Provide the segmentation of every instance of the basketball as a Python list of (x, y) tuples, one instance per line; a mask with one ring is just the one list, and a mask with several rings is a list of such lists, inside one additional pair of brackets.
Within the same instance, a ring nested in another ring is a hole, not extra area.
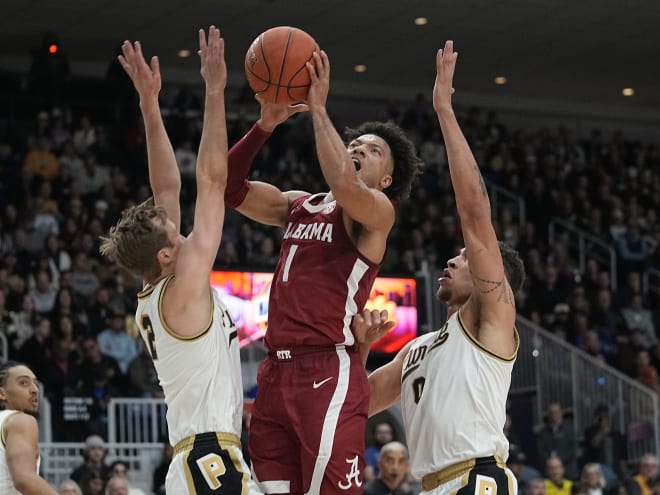
[(306, 99), (310, 84), (310, 77), (305, 63), (312, 60), (312, 53), (319, 48), (315, 40), (307, 33), (297, 28), (288, 26), (280, 26), (269, 29), (258, 36), (249, 47), (245, 57), (245, 70), (248, 82), (252, 90), (263, 97), (266, 102), (288, 104), (302, 101)]

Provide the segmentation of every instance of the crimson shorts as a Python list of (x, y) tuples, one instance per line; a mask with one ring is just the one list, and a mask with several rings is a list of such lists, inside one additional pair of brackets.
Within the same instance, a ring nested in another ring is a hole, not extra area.
[(364, 481), (362, 476), (364, 465), (365, 435), (370, 390), (365, 369), (359, 354), (342, 346), (326, 348), (300, 349), (283, 349), (272, 351), (260, 366), (257, 377), (258, 389), (250, 425), (249, 448), (254, 478), (264, 493), (273, 494), (317, 495), (338, 494), (357, 495), (362, 493)]

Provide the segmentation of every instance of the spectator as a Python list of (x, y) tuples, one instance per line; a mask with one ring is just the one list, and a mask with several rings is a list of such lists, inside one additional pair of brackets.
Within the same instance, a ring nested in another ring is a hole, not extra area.
[(101, 481), (101, 489), (109, 477), (110, 471), (109, 466), (105, 463), (105, 459), (107, 452), (105, 442), (99, 435), (91, 435), (86, 438), (83, 453), (83, 463), (76, 467), (71, 473), (70, 478), (80, 484), (83, 491), (85, 491), (84, 482), (89, 478), (95, 478), (97, 474)]
[(61, 482), (59, 486), (59, 495), (83, 495), (80, 486), (74, 480), (68, 479)]
[(522, 494), (527, 492), (530, 483), (534, 480), (540, 480), (544, 491), (545, 489), (545, 485), (542, 478), (542, 474), (532, 466), (526, 464), (527, 460), (526, 455), (517, 447), (513, 446), (510, 450), (509, 456), (507, 460), (507, 465), (515, 475), (518, 485), (518, 492)]
[(626, 440), (624, 436), (612, 423), (612, 419), (607, 405), (603, 404), (596, 407), (594, 421), (590, 426), (586, 428), (584, 436), (584, 447), (583, 462), (586, 464), (602, 464), (615, 471), (620, 480), (626, 479), (628, 475), (626, 463), (627, 456), (626, 447)]
[(627, 486), (628, 495), (651, 495), (653, 491), (653, 485), (659, 474), (659, 468), (658, 459), (656, 455), (649, 453), (643, 455), (640, 461), (638, 471), (629, 482)]
[(129, 366), (131, 362), (137, 355), (137, 347), (134, 339), (127, 334), (126, 323), (126, 314), (124, 310), (116, 309), (109, 314), (109, 327), (100, 333), (97, 338), (98, 345), (101, 352), (106, 355), (114, 358), (117, 362), (122, 375), (126, 375)]
[(10, 311), (9, 316), (12, 322), (8, 327), (7, 332), (10, 348), (10, 356), (16, 356), (20, 350), (24, 342), (33, 335), (33, 326), (37, 320), (37, 315), (34, 309), (34, 302), (32, 296), (28, 294), (23, 294), (21, 308), (19, 311)]
[(44, 378), (44, 366), (51, 356), (52, 352), (51, 329), (51, 321), (45, 318), (38, 318), (35, 322), (33, 335), (25, 341), (18, 353), (18, 359), (30, 367), (34, 371), (37, 376)]
[(530, 480), (527, 484), (525, 492), (522, 492), (526, 495), (546, 495), (546, 487), (545, 480), (540, 477), (538, 478), (534, 478)]
[(595, 463), (588, 463), (583, 467), (580, 479), (580, 484), (586, 488), (587, 492), (585, 495), (605, 495), (606, 480), (599, 464)]
[(173, 449), (166, 437), (163, 441), (163, 448), (160, 462), (153, 472), (152, 483), (152, 487), (153, 495), (166, 495), (165, 488), (165, 480), (173, 454)]
[(644, 345), (647, 349), (653, 347), (658, 341), (653, 320), (651, 311), (643, 307), (642, 302), (642, 295), (638, 293), (632, 296), (629, 304), (623, 307), (622, 314), (626, 330), (629, 332), (633, 329), (639, 329), (642, 333), (644, 337)]
[(642, 383), (653, 390), (658, 391), (659, 377), (657, 369), (651, 364), (650, 356), (648, 351), (644, 349), (638, 352), (636, 361), (637, 365), (637, 374), (636, 378)]
[(375, 422), (372, 430), (373, 436), (372, 443), (366, 448), (365, 455), (365, 466), (363, 474), (365, 481), (370, 481), (378, 477), (379, 471), (378, 461), (382, 446), (394, 440), (393, 428), (390, 422), (386, 421)]
[(52, 312), (55, 306), (56, 298), (58, 291), (56, 285), (53, 283), (51, 275), (47, 270), (40, 270), (36, 273), (34, 286), (29, 292), (34, 302), (35, 311), (41, 315), (45, 315)]
[(66, 339), (59, 338), (54, 341), (51, 357), (45, 362), (43, 380), (46, 395), (51, 402), (52, 412), (53, 431), (57, 441), (72, 441), (77, 438), (79, 433), (73, 424), (68, 424), (64, 411), (66, 398), (79, 396), (80, 390), (81, 370), (72, 353), (69, 343)]
[(624, 274), (630, 271), (637, 271), (642, 272), (646, 267), (646, 260), (651, 252), (651, 245), (648, 238), (642, 235), (641, 228), (638, 219), (634, 218), (629, 223), (625, 233), (616, 238), (615, 243), (619, 259), (620, 272)]
[(73, 144), (77, 153), (84, 154), (91, 148), (92, 148), (96, 141), (96, 131), (90, 119), (87, 115), (84, 115), (80, 118), (79, 125), (74, 132), (73, 137)]
[[(576, 454), (577, 443), (572, 426), (564, 420), (564, 412), (561, 406), (558, 402), (552, 402), (547, 406), (546, 421), (545, 425), (538, 434), (537, 442), (539, 457), (542, 461), (548, 461), (553, 456), (558, 457), (561, 461), (561, 476), (563, 476), (565, 471), (568, 478), (573, 479), (577, 477), (577, 466), (575, 452)], [(556, 479), (557, 474), (553, 471), (555, 478), (550, 477), (546, 472), (546, 478)], [(554, 469), (557, 463), (554, 461), (550, 464)], [(548, 491), (548, 495), (558, 495), (549, 491)]]
[(79, 483), (83, 495), (104, 495), (106, 481), (100, 471), (95, 468), (91, 468), (83, 474)]
[(130, 362), (127, 373), (128, 383), (128, 392), (131, 396), (153, 398), (162, 398), (164, 397), (153, 361), (143, 340), (139, 339), (137, 342), (138, 352), (137, 356)]
[[(146, 495), (141, 489), (135, 488), (130, 486), (129, 473), (129, 466), (127, 462), (120, 460), (115, 460), (110, 466), (110, 475), (111, 477), (107, 484), (106, 491), (111, 495)], [(115, 481), (118, 479), (124, 482), (123, 483)]]
[(24, 164), (26, 172), (31, 175), (37, 175), (48, 179), (52, 178), (58, 173), (59, 167), (59, 163), (56, 157), (50, 150), (51, 143), (47, 137), (39, 137), (36, 148), (27, 153)]
[(379, 471), (378, 477), (368, 482), (365, 486), (364, 491), (364, 495), (411, 495), (414, 493), (408, 480), (409, 468), (408, 450), (401, 442), (389, 442), (381, 447), (378, 463)]
[(573, 481), (565, 477), (565, 469), (562, 461), (557, 455), (552, 455), (547, 458), (545, 465), (545, 488), (546, 495), (572, 495)]

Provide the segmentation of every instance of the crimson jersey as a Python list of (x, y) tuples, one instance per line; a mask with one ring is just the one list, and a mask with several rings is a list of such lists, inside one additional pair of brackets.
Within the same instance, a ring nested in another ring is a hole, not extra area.
[(338, 344), (353, 345), (355, 340), (350, 329), (351, 318), (364, 308), (380, 266), (361, 255), (349, 237), (344, 225), (341, 206), (335, 201), (323, 203), (327, 192), (299, 198), (291, 204), (278, 262), (271, 287), (268, 316), (268, 328), (265, 338), (266, 345), (270, 350), (300, 346), (325, 346)]

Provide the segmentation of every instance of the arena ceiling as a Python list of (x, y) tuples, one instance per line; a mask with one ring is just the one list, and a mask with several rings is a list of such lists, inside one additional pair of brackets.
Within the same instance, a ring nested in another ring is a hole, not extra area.
[[(75, 72), (89, 72), (91, 67), (104, 67), (113, 56), (118, 43), (124, 39), (140, 39), (148, 54), (159, 54), (165, 79), (175, 74), (197, 74), (197, 28), (214, 23), (220, 27), (226, 42), (231, 84), (242, 78), (243, 55), (252, 40), (263, 30), (276, 25), (293, 25), (309, 31), (329, 54), (335, 86), (353, 94), (409, 92), (411, 98), (419, 90), (430, 92), (435, 72), (434, 53), (450, 37), (460, 54), (455, 85), (459, 92), (517, 98), (529, 98), (591, 104), (654, 112), (660, 115), (660, 2), (655, 0), (459, 0), (269, 0), (217, 1), (201, 0), (2, 0), (0, 13), (0, 68), (29, 64), (29, 48), (37, 46), (44, 32), (56, 32)], [(193, 55), (186, 59), (176, 57), (179, 50), (190, 49)], [(503, 86), (493, 84), (495, 76), (505, 76), (509, 82)], [(359, 74), (352, 71), (355, 64), (366, 64), (367, 71)], [(620, 92), (630, 86), (636, 95), (625, 99)], [(428, 17), (428, 24), (416, 26), (414, 18)]]

